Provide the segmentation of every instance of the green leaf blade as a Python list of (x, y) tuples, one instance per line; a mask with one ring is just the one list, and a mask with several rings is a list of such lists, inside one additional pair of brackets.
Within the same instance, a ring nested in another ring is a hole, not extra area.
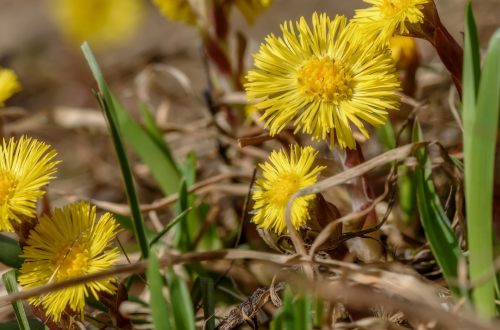
[[(12, 304), (18, 324), (20, 330), (30, 330), (30, 326), (28, 322), (24, 308), (21, 300), (13, 301)], [(10, 294), (18, 292), (16, 270), (14, 269), (9, 271), (2, 275), (2, 278), (6, 287), (8, 293)]]
[(194, 311), (189, 292), (185, 283), (173, 270), (171, 267), (169, 267), (167, 279), (170, 292), (170, 296), (172, 304), (173, 314), (176, 329), (191, 330), (195, 330), (194, 315)]
[(153, 319), (153, 323), (156, 330), (171, 330), (172, 328), (170, 324), (169, 313), (167, 306), (167, 303), (163, 295), (163, 286), (164, 282), (163, 278), (160, 273), (159, 264), (158, 259), (155, 253), (151, 253), (149, 257), (147, 275), (149, 281), (149, 285), (151, 297), (151, 301), (150, 306)]
[[(490, 271), (493, 260), (493, 190), (495, 159), (499, 115), (500, 111), (500, 29), (491, 38), (478, 90), (474, 120), (466, 127), (466, 132), (468, 147), (465, 151), (465, 184), (467, 217), (468, 221), (469, 253), (470, 275), (471, 281)], [(489, 318), (495, 315), (494, 290), (493, 276), (489, 281), (475, 288), (471, 294), (478, 313), (484, 317)]]
[(109, 124), (109, 128), (115, 150), (119, 163), (126, 190), (127, 197), (131, 210), (135, 234), (141, 249), (142, 257), (146, 259), (149, 254), (149, 247), (145, 232), (145, 227), (141, 211), (132, 171), (121, 132), (120, 125), (116, 114), (115, 103), (103, 75), (95, 58), (88, 44), (86, 42), (82, 45), (82, 49), (100, 89), (102, 96), (98, 96), (98, 100), (105, 113)]
[(17, 241), (7, 236), (0, 234), (0, 262), (10, 267), (20, 269), (25, 259), (18, 256), (22, 254), (22, 252)]
[[(431, 249), (440, 268), (445, 279), (457, 278), (457, 273), (458, 261), (462, 256), (462, 252), (457, 239), (453, 231), (449, 220), (446, 216), (436, 192), (432, 178), (432, 172), (430, 168), (431, 163), (426, 147), (415, 151), (415, 155), (420, 163), (427, 167), (415, 166), (415, 179), (417, 190), (417, 203), (421, 218), (421, 222)], [(422, 133), (420, 125), (417, 118), (414, 125), (413, 134), (413, 142), (422, 141)], [(455, 287), (450, 287), (456, 299), (459, 297), (459, 290)]]

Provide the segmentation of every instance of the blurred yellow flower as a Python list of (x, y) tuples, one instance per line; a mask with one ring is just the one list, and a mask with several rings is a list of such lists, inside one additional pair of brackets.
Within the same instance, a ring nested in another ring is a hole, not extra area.
[(245, 18), (249, 24), (255, 24), (255, 17), (263, 12), (268, 9), (271, 4), (273, 0), (234, 0), (234, 4)]
[(349, 122), (357, 126), (363, 135), (370, 137), (360, 118), (378, 128), (386, 122), (387, 109), (399, 109), (399, 97), (394, 92), (400, 90), (399, 77), (388, 49), (379, 49), (374, 46), (373, 39), (360, 40), (354, 36), (358, 33), (357, 25), (347, 24), (347, 18), (338, 16), (332, 21), (324, 14), (320, 17), (314, 12), (312, 30), (303, 17), (297, 25), (298, 35), (294, 31), (292, 22), (282, 25), (283, 39), (270, 35), (266, 40), (267, 44), (262, 44), (259, 53), (254, 55), (256, 69), (250, 71), (247, 77), (249, 83), (245, 84), (248, 100), (261, 99), (254, 107), (266, 111), (260, 120), (266, 119), (266, 126), (270, 126), (271, 135), (277, 134), (298, 115), (294, 122), (297, 133), (301, 128), (317, 140), (324, 139), (330, 134), (330, 146), (333, 147), (336, 136), (340, 148), (357, 148)]
[(64, 36), (71, 42), (78, 45), (87, 40), (92, 47), (104, 47), (121, 43), (129, 39), (137, 29), (142, 19), (144, 9), (142, 0), (49, 0), (49, 4), (53, 15), (58, 26)]
[[(96, 221), (96, 207), (90, 208), (90, 203), (80, 202), (71, 204), (61, 209), (57, 208), (51, 213), (51, 217), (44, 215), (34, 229), (31, 231), (21, 257), (26, 258), (20, 270), (19, 282), (25, 290), (82, 276), (103, 271), (113, 267), (119, 256), (117, 248), (111, 248), (111, 241), (115, 238), (119, 226), (109, 212)], [(91, 294), (98, 299), (97, 292), (102, 291), (112, 294), (116, 291), (116, 278), (92, 281), (45, 294), (41, 300), (38, 296), (29, 298), (29, 302), (37, 307), (41, 302), (53, 320), (57, 322), (68, 305), (72, 310), (83, 313), (86, 297)]]
[[(306, 147), (302, 148), (297, 145), (291, 146), (290, 157), (285, 151), (281, 150), (279, 152), (273, 151), (270, 157), (271, 164), (267, 163), (258, 165), (263, 169), (263, 179), (257, 179), (254, 187), (253, 198), (256, 202), (254, 206), (255, 212), (252, 220), (261, 228), (278, 233), (282, 233), (286, 229), (285, 214), (286, 206), (291, 196), (300, 189), (307, 187), (315, 183), (319, 172), (326, 168), (318, 166), (310, 171), (317, 153), (312, 147)], [(309, 217), (308, 204), (315, 196), (312, 194), (294, 199), (292, 209), (292, 223), (295, 229), (297, 229), (304, 224)]]
[(36, 216), (36, 198), (42, 198), (45, 192), (38, 188), (48, 184), (57, 170), (55, 166), (59, 161), (49, 162), (58, 154), (54, 149), (47, 153), (45, 152), (51, 147), (44, 143), (30, 138), (23, 137), (17, 143), (12, 137), (7, 145), (4, 139), (3, 146), (0, 146), (0, 231), (14, 231), (11, 221), (21, 222), (20, 216), (26, 216), (32, 218)]
[(404, 70), (408, 64), (418, 60), (418, 54), (416, 50), (416, 45), (415, 40), (411, 37), (395, 36), (390, 39), (390, 48), (392, 52), (392, 57), (398, 69)]
[(405, 25), (406, 20), (411, 23), (423, 22), (424, 14), (420, 11), (424, 5), (431, 0), (362, 0), (374, 6), (364, 9), (356, 10), (356, 13), (352, 21), (360, 25), (360, 38), (371, 37), (375, 35), (377, 39), (376, 43), (385, 46), (389, 44), (391, 38), (398, 27), (400, 34), (408, 33), (408, 29)]
[[(182, 22), (192, 25), (196, 25), (196, 16), (188, 0), (153, 0), (164, 16), (173, 21)], [(273, 0), (226, 0), (221, 2), (222, 7), (229, 11), (232, 5), (235, 5), (245, 18), (249, 24), (253, 24), (255, 21), (255, 17), (263, 12), (269, 7)]]
[(196, 25), (196, 17), (194, 13), (188, 0), (153, 0), (164, 16), (169, 19), (173, 21), (182, 22), (192, 25)]
[(0, 107), (5, 106), (5, 101), (10, 98), (14, 94), (22, 90), (21, 86), (14, 71), (10, 69), (2, 68), (0, 66)]

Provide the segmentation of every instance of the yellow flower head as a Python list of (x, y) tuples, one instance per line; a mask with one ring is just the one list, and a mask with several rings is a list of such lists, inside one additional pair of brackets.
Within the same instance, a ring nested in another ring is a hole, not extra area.
[[(117, 233), (118, 225), (110, 213), (106, 213), (96, 223), (96, 207), (91, 208), (89, 203), (80, 202), (71, 204), (62, 209), (56, 208), (52, 213), (50, 219), (46, 214), (41, 218), (39, 224), (31, 231), (21, 257), (26, 258), (20, 270), (19, 282), (25, 290), (78, 277), (111, 269), (118, 259), (119, 253), (117, 248), (110, 248), (111, 244)], [(38, 297), (30, 297), (29, 302), (37, 307), (41, 302), (54, 321), (59, 321), (62, 313), (68, 305), (72, 310), (83, 313), (85, 298), (90, 293), (98, 299), (97, 291), (102, 291), (112, 294), (116, 292), (115, 278), (92, 281), (45, 294), (42, 299)]]
[[(259, 164), (263, 171), (264, 179), (257, 179), (254, 187), (253, 198), (256, 202), (254, 206), (255, 212), (253, 221), (261, 228), (278, 233), (282, 233), (286, 229), (285, 216), (285, 212), (286, 206), (291, 196), (300, 189), (307, 187), (315, 183), (319, 172), (326, 168), (318, 166), (310, 171), (317, 153), (312, 147), (306, 147), (302, 148), (297, 145), (291, 146), (290, 156), (285, 152), (281, 150), (278, 152), (274, 151), (269, 158), (271, 163)], [(291, 218), (294, 228), (297, 229), (304, 224), (309, 217), (308, 204), (314, 197), (315, 194), (294, 198), (292, 209)]]
[(266, 126), (269, 125), (271, 135), (277, 134), (293, 119), (298, 115), (294, 123), (297, 133), (303, 126), (303, 131), (313, 135), (313, 139), (325, 139), (329, 132), (331, 145), (333, 148), (335, 133), (340, 147), (355, 149), (356, 145), (349, 122), (353, 122), (368, 139), (368, 133), (360, 119), (364, 120), (377, 127), (386, 122), (386, 109), (399, 109), (399, 97), (394, 92), (400, 89), (399, 75), (396, 71), (389, 49), (375, 49), (371, 40), (356, 40), (356, 25), (348, 25), (345, 16), (337, 17), (332, 21), (324, 14), (320, 17), (315, 13), (313, 17), (313, 25), (311, 30), (303, 17), (297, 25), (298, 33), (294, 31), (292, 23), (282, 25), (283, 39), (271, 35), (266, 39), (267, 44), (262, 44), (259, 53), (254, 55), (257, 69), (250, 71), (247, 77), (249, 83), (245, 84), (248, 100), (262, 99), (255, 107), (266, 111), (260, 120), (267, 119)]
[(141, 0), (49, 0), (53, 15), (61, 31), (69, 41), (78, 45), (85, 41), (89, 42), (91, 46), (98, 47), (105, 47), (114, 44), (119, 44), (129, 39), (137, 29), (143, 15), (143, 4)]
[(377, 39), (376, 43), (382, 46), (388, 45), (394, 33), (399, 25), (399, 33), (402, 34), (408, 33), (408, 29), (405, 25), (405, 21), (412, 23), (423, 22), (424, 15), (421, 11), (422, 7), (431, 0), (363, 0), (363, 1), (374, 5), (366, 9), (357, 10), (355, 15), (353, 21), (360, 25), (360, 39), (366, 37), (376, 35)]
[(263, 12), (268, 9), (271, 4), (273, 0), (234, 0), (234, 3), (249, 24), (255, 24), (255, 17)]
[[(173, 21), (182, 22), (192, 25), (196, 25), (196, 16), (188, 0), (153, 0), (156, 5), (157, 5), (164, 16)], [(222, 3), (224, 8), (228, 10), (234, 4), (246, 19), (249, 24), (254, 24), (256, 16), (264, 11), (269, 7), (273, 0), (227, 0)]]
[(17, 76), (13, 70), (9, 69), (0, 68), (0, 107), (5, 106), (5, 101), (10, 98), (14, 94), (22, 90), (21, 86), (17, 78)]
[(2, 147), (0, 144), (0, 230), (15, 231), (10, 221), (22, 222), (19, 216), (36, 217), (35, 203), (37, 198), (42, 198), (45, 192), (38, 188), (48, 184), (57, 170), (55, 166), (59, 161), (49, 162), (58, 154), (54, 149), (44, 155), (44, 153), (51, 147), (44, 143), (23, 136), (17, 143), (12, 137), (7, 145), (4, 139)]
[(188, 0), (153, 0), (164, 16), (173, 21), (182, 22), (192, 25), (196, 25), (196, 16), (194, 13)]
[(390, 39), (390, 48), (392, 53), (392, 57), (395, 63), (397, 68), (403, 70), (411, 63), (418, 62), (418, 55), (415, 40), (411, 37), (395, 36)]

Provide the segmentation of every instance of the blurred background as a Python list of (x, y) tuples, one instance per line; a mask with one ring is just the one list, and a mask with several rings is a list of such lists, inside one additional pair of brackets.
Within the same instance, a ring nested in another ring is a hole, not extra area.
[[(221, 142), (201, 134), (193, 134), (198, 128), (206, 126), (207, 110), (203, 96), (208, 87), (207, 64), (198, 30), (195, 26), (169, 21), (150, 0), (94, 0), (79, 8), (67, 8), (67, 0), (0, 0), (0, 66), (15, 69), (24, 90), (10, 99), (0, 113), (3, 137), (28, 135), (46, 142), (58, 151), (58, 159), (64, 161), (58, 167), (57, 177), (47, 190), (51, 208), (60, 207), (77, 199), (86, 198), (125, 204), (126, 199), (122, 178), (105, 122), (92, 91), (97, 86), (79, 46), (86, 40), (94, 52), (110, 88), (136, 120), (141, 122), (140, 102), (147, 102), (178, 163), (182, 163), (192, 149), (195, 154), (199, 181), (220, 173), (237, 172), (250, 175), (254, 164), (263, 161), (270, 150), (280, 148), (276, 141), (265, 142), (261, 153), (244, 154), (230, 141), (221, 143), (226, 148), (222, 156), (220, 152)], [(429, 105), (418, 114), (427, 140), (437, 139), (460, 160), (462, 135), (450, 109), (450, 91), (454, 89), (449, 75), (430, 44), (416, 39), (419, 64), (416, 70), (416, 87), (412, 93), (416, 100), (429, 100)], [(337, 14), (352, 18), (355, 9), (369, 6), (360, 0), (274, 0), (269, 8), (257, 17), (251, 26), (236, 8), (231, 8), (228, 53), (236, 52), (236, 36), (238, 31), (246, 35), (247, 47), (243, 59), (245, 72), (253, 67), (252, 56), (268, 34), (281, 35), (279, 25), (286, 20), (296, 21), (303, 15), (309, 23), (313, 12), (326, 13), (331, 17)], [(226, 246), (236, 235), (243, 197), (248, 191), (247, 181), (221, 189), (221, 194), (204, 200), (209, 204), (221, 206), (216, 216), (217, 232), (222, 241), (211, 248)], [(499, 26), (500, 0), (474, 0), (474, 5), (481, 45), (485, 49), (491, 35)], [(462, 46), (465, 0), (435, 0), (442, 22)], [(164, 196), (151, 176), (149, 170), (131, 149), (130, 155), (141, 203), (150, 203)], [(385, 149), (370, 125), (371, 140), (359, 141), (366, 160), (380, 154)], [(153, 230), (161, 228), (172, 219), (172, 210), (167, 209), (147, 217), (147, 226)], [(371, 172), (371, 185), (376, 195), (382, 191), (388, 167)], [(243, 234), (242, 243), (265, 246), (252, 225)], [(406, 118), (411, 108), (403, 106), (399, 113), (390, 113), (396, 126)], [(0, 320), (13, 320), (11, 305), (0, 309)], [(252, 127), (244, 121), (244, 109), (240, 106), (240, 121), (244, 130)], [(251, 277), (254, 283), (247, 288), (249, 293), (258, 286), (258, 280)], [(124, 231), (122, 239), (126, 243), (130, 233)], [(231, 118), (219, 122), (222, 128)], [(191, 128), (191, 133), (176, 128)], [(129, 247), (131, 254), (138, 250), (133, 247)], [(338, 207), (344, 215), (340, 201)]]

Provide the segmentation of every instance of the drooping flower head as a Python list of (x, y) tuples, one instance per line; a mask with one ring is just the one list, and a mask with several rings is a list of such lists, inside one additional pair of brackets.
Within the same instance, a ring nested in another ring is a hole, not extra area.
[[(256, 202), (254, 206), (255, 212), (253, 220), (259, 227), (278, 233), (282, 233), (286, 229), (285, 214), (286, 206), (291, 196), (300, 189), (307, 187), (315, 183), (318, 175), (325, 167), (316, 166), (312, 171), (311, 169), (317, 152), (311, 147), (306, 147), (302, 148), (295, 144), (291, 149), (290, 155), (281, 149), (279, 152), (273, 151), (270, 157), (271, 164), (267, 163), (258, 165), (263, 169), (263, 179), (257, 179), (254, 187), (253, 198)], [(295, 229), (297, 229), (304, 224), (309, 217), (308, 204), (315, 196), (313, 194), (296, 198), (293, 201), (291, 220)]]
[(411, 37), (395, 36), (390, 39), (390, 48), (392, 53), (392, 57), (396, 65), (399, 70), (403, 70), (407, 68), (407, 66), (413, 63), (418, 62), (418, 54), (415, 39)]
[[(78, 202), (66, 206), (62, 209), (56, 208), (49, 218), (46, 214), (41, 218), (39, 224), (31, 231), (21, 257), (26, 258), (20, 270), (19, 282), (25, 290), (78, 277), (111, 269), (118, 259), (119, 253), (117, 248), (111, 248), (111, 244), (117, 233), (118, 225), (110, 213), (106, 213), (96, 222), (96, 208), (85, 202)], [(41, 302), (48, 313), (55, 322), (59, 321), (62, 313), (68, 305), (74, 312), (82, 312), (85, 304), (85, 297), (91, 294), (98, 299), (97, 292), (102, 291), (112, 294), (116, 291), (115, 278), (92, 281), (45, 294), (42, 299), (38, 297), (30, 297), (29, 302), (37, 307)]]
[(5, 101), (11, 97), (16, 93), (22, 90), (21, 86), (17, 78), (17, 76), (13, 70), (4, 68), (0, 68), (0, 107), (5, 106)]
[(37, 198), (42, 198), (45, 192), (38, 188), (48, 184), (57, 170), (55, 166), (59, 161), (50, 162), (58, 153), (54, 150), (48, 151), (50, 147), (44, 143), (30, 138), (23, 137), (16, 143), (12, 137), (7, 145), (4, 139), (2, 147), (0, 145), (0, 231), (14, 231), (11, 221), (21, 222), (20, 216), (24, 216), (32, 218), (36, 215), (35, 205)]
[(399, 97), (394, 92), (399, 90), (400, 82), (389, 50), (373, 48), (373, 39), (361, 40), (355, 37), (358, 31), (356, 25), (348, 24), (344, 16), (338, 16), (332, 21), (324, 14), (320, 17), (315, 13), (313, 17), (313, 25), (311, 30), (303, 17), (297, 24), (297, 34), (292, 23), (282, 25), (283, 38), (277, 38), (273, 35), (266, 37), (267, 44), (262, 44), (259, 53), (254, 55), (256, 69), (250, 71), (247, 77), (249, 83), (245, 84), (248, 100), (261, 99), (255, 107), (266, 111), (260, 120), (265, 120), (272, 136), (278, 133), (295, 118), (296, 133), (301, 129), (319, 140), (324, 139), (329, 135), (332, 148), (336, 137), (340, 147), (355, 149), (356, 145), (350, 126), (352, 122), (369, 139), (368, 133), (360, 119), (378, 127), (386, 122), (387, 109), (399, 109)]
[[(189, 1), (190, 0), (153, 0), (164, 16), (173, 21), (182, 22), (195, 26), (197, 18)], [(227, 13), (234, 4), (245, 18), (249, 24), (253, 24), (255, 21), (255, 17), (264, 11), (269, 7), (273, 0), (222, 0), (220, 3)]]
[(375, 35), (377, 39), (377, 44), (384, 46), (388, 45), (390, 40), (397, 28), (399, 28), (399, 33), (404, 34), (409, 32), (404, 22), (417, 23), (422, 23), (424, 15), (421, 11), (424, 5), (431, 0), (362, 0), (374, 6), (364, 9), (356, 10), (356, 14), (353, 21), (360, 25), (360, 38), (370, 37)]
[(50, 0), (49, 3), (52, 14), (61, 32), (71, 43), (79, 45), (86, 40), (94, 47), (107, 47), (110, 45), (119, 44), (129, 39), (137, 29), (142, 19), (144, 9), (142, 0)]
[(196, 25), (196, 17), (188, 0), (153, 0), (164, 16), (173, 21), (182, 22), (192, 25)]

